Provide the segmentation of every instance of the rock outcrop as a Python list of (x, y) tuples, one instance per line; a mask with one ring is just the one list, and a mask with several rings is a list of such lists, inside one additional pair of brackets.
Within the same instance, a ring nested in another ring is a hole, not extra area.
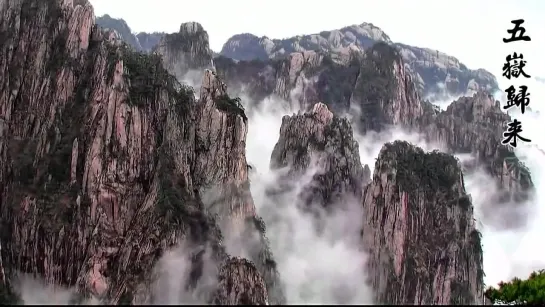
[[(347, 53), (348, 60), (341, 62), (334, 60), (330, 54), (312, 51), (303, 51), (290, 54), (287, 58), (265, 62), (256, 60), (235, 62), (225, 57), (215, 58), (215, 64), (218, 74), (224, 77), (230, 89), (243, 88), (245, 93), (257, 101), (269, 95), (277, 95), (306, 111), (318, 102), (323, 102), (336, 114), (352, 114), (352, 126), (362, 134), (372, 131), (380, 132), (392, 126), (423, 134), (427, 140), (442, 146), (445, 151), (455, 154), (471, 154), (475, 157), (473, 165), (465, 165), (467, 173), (484, 166), (485, 171), (497, 181), (500, 191), (492, 202), (499, 206), (511, 206), (515, 202), (521, 203), (533, 193), (533, 185), (529, 173), (509, 148), (501, 145), (501, 136), (510, 117), (503, 113), (497, 103), (484, 91), (478, 90), (470, 97), (461, 98), (444, 111), (426, 101), (422, 101), (409, 65), (404, 64), (403, 51), (399, 52), (390, 45), (380, 42), (366, 49), (364, 53), (352, 52)], [(511, 223), (514, 228), (524, 222), (524, 216), (519, 216)]]
[(271, 158), (271, 169), (276, 170), (282, 168), (288, 168), (288, 170), (280, 180), (289, 186), (291, 181), (299, 181), (308, 171), (313, 172), (311, 181), (303, 191), (304, 195), (299, 195), (301, 202), (307, 205), (316, 205), (327, 208), (328, 206), (338, 204), (343, 201), (361, 199), (364, 173), (359, 156), (358, 144), (354, 140), (351, 126), (347, 119), (336, 116), (323, 104), (317, 103), (310, 112), (292, 116), (283, 116), (279, 139), (273, 150)]
[(268, 296), (265, 284), (260, 274), (255, 268), (251, 262), (243, 258), (233, 258), (226, 262), (219, 272), (219, 284), (218, 291), (215, 295), (214, 304), (223, 305), (268, 305)]
[(124, 41), (138, 51), (144, 50), (140, 43), (140, 41), (138, 37), (132, 33), (132, 31), (124, 19), (119, 19), (113, 18), (107, 14), (96, 18), (95, 23), (103, 29), (107, 31), (111, 30), (115, 31), (120, 39)]
[(238, 34), (231, 37), (224, 45), (220, 53), (222, 55), (233, 59), (245, 61), (250, 61), (255, 59), (264, 60), (284, 57), (294, 52), (311, 51), (322, 51), (333, 52), (347, 46), (354, 45), (365, 47), (370, 47), (376, 42), (382, 42), (391, 43), (390, 37), (379, 28), (370, 23), (364, 23), (359, 25), (354, 25), (331, 31), (323, 31), (317, 34), (304, 35), (283, 40), (279, 39), (270, 39), (267, 37), (258, 37), (250, 33)]
[(131, 46), (137, 51), (140, 51), (149, 53), (157, 46), (159, 42), (166, 33), (159, 32), (155, 32), (151, 33), (141, 32), (135, 35), (127, 24), (125, 20), (121, 19), (114, 18), (107, 14), (96, 18), (96, 24), (100, 27), (105, 30), (112, 30), (116, 31), (121, 39)]
[(206, 68), (212, 68), (212, 53), (209, 47), (209, 39), (208, 34), (200, 24), (196, 22), (188, 22), (181, 25), (178, 33), (166, 34), (162, 38), (154, 50), (162, 56), (164, 62), (165, 68), (180, 80), (184, 79), (189, 71), (195, 69), (200, 71)]
[[(362, 133), (369, 131), (380, 131), (391, 126), (403, 127), (424, 134), (428, 140), (443, 145), (445, 150), (452, 153), (471, 153), (476, 157), (474, 165), (467, 170), (483, 165), (488, 173), (497, 180), (499, 187), (503, 190), (497, 198), (499, 204), (525, 201), (532, 192), (533, 186), (529, 173), (509, 148), (500, 145), (500, 139), (506, 123), (509, 119), (483, 89), (491, 91), (497, 88), (495, 78), (484, 70), (470, 71), (456, 59), (437, 51), (392, 43), (388, 36), (372, 24), (362, 24), (319, 34), (284, 40), (272, 40), (245, 34), (235, 36), (226, 44), (223, 53), (231, 57), (237, 58), (236, 54), (246, 53), (240, 62), (221, 56), (214, 59), (215, 70), (226, 82), (232, 94), (238, 94), (242, 91), (254, 101), (260, 101), (267, 96), (276, 95), (305, 110), (309, 110), (315, 103), (322, 102), (336, 114), (351, 113), (355, 119), (351, 123)], [(472, 93), (469, 97), (461, 99), (443, 113), (420, 97), (436, 94), (436, 82), (444, 82), (449, 94)], [(182, 60), (173, 55), (169, 68), (175, 73)], [(200, 47), (202, 39), (197, 39), (193, 44)], [(203, 56), (202, 66), (210, 56)], [(486, 121), (486, 125), (480, 124), (479, 117)], [(201, 54), (208, 54), (205, 47)], [(522, 217), (513, 220), (523, 221)]]
[(136, 35), (137, 40), (138, 38), (138, 44), (142, 47), (141, 51), (146, 52), (152, 52), (166, 34), (167, 33), (161, 32), (155, 32), (149, 33), (145, 32), (141, 32)]
[[(430, 109), (429, 105), (424, 107), (425, 115), (420, 118), (419, 128), (428, 140), (442, 144), (452, 153), (471, 154), (474, 159), (464, 164), (466, 173), (470, 173), (481, 167), (489, 174), (496, 179), (498, 191), (489, 202), (497, 209), (501, 206), (511, 206), (515, 203), (522, 207), (533, 193), (533, 185), (530, 172), (516, 156), (510, 148), (501, 144), (502, 135), (505, 130), (505, 125), (511, 120), (510, 116), (502, 112), (499, 102), (494, 100), (492, 96), (484, 92), (477, 92), (471, 97), (462, 97), (450, 104), (446, 110), (435, 114)], [(509, 217), (509, 225), (504, 224), (503, 227), (518, 227), (523, 225), (527, 216), (522, 215), (525, 210), (510, 211), (513, 215)], [(495, 189), (491, 187), (491, 191)]]
[(375, 290), (377, 302), (388, 304), (458, 304), (467, 305), (483, 303), (483, 282), (482, 251), (479, 232), (475, 228), (471, 200), (465, 191), (461, 168), (456, 159), (448, 154), (436, 152), (426, 153), (421, 149), (402, 141), (385, 144), (376, 162), (372, 181), (365, 189), (363, 204), (364, 209), (363, 238), (370, 255), (368, 265), (371, 272), (371, 284)]
[(371, 179), (368, 165), (362, 167), (359, 160), (358, 144), (354, 141), (348, 120), (333, 115), (324, 104), (318, 103), (307, 113), (283, 117), (279, 140), (274, 149), (271, 158), (271, 169), (284, 170), (275, 191), (281, 194), (294, 185), (293, 182), (310, 181), (298, 196), (305, 208), (319, 207), (331, 210), (347, 201), (357, 201), (363, 205), (362, 246), (368, 251), (367, 272), (377, 304), (483, 304), (483, 273), (480, 234), (475, 228), (471, 198), (465, 191), (461, 167), (453, 156), (437, 152), (426, 153), (422, 150), (405, 142), (398, 141), (385, 145), (379, 155)]
[(370, 23), (363, 23), (359, 25), (354, 25), (331, 31), (323, 31), (317, 34), (301, 35), (295, 37), (283, 39), (270, 39), (266, 37), (260, 37), (250, 34), (238, 34), (231, 37), (223, 46), (220, 55), (237, 60), (243, 61), (276, 59), (286, 57), (295, 52), (319, 51), (331, 54), (344, 53), (348, 50), (364, 50), (379, 42), (386, 43), (396, 47), (402, 55), (404, 62), (414, 75), (415, 83), (420, 94), (424, 96), (431, 95), (435, 96), (443, 94), (452, 95), (461, 95), (478, 90), (494, 91), (498, 89), (497, 81), (492, 74), (482, 69), (474, 70), (469, 69), (457, 59), (440, 51), (393, 42), (381, 29)]
[[(211, 259), (220, 280), (227, 280), (227, 287), (199, 291), (198, 301), (224, 303), (236, 301), (264, 302), (265, 290), (251, 289), (243, 284), (252, 280), (257, 285), (260, 274), (267, 293), (282, 293), (272, 288), (278, 277), (264, 238), (264, 227), (258, 228), (259, 220), (247, 189), (247, 168), (244, 155), (244, 143), (247, 130), (244, 112), (233, 108), (222, 84), (210, 71), (205, 72), (200, 97), (197, 101), (191, 89), (182, 85), (164, 69), (161, 56), (140, 54), (119, 41), (115, 32), (103, 32), (95, 26), (92, 6), (86, 1), (54, 0), (42, 1), (3, 1), (0, 6), (0, 89), (1, 131), (0, 145), (1, 247), (2, 268), (7, 278), (4, 287), (10, 290), (10, 280), (20, 272), (40, 277), (48, 283), (77, 288), (82, 296), (92, 295), (107, 303), (153, 303), (153, 267), (164, 252), (181, 242), (198, 249), (198, 253), (187, 255), (192, 270), (186, 281), (190, 289), (197, 288), (203, 272), (204, 258)], [(243, 224), (241, 232), (258, 233), (257, 251), (250, 261), (233, 262), (223, 243), (224, 223), (219, 221), (231, 221), (237, 225)], [(230, 183), (229, 191), (245, 196), (224, 203), (225, 208), (216, 214), (207, 209), (203, 191), (212, 186)], [(277, 296), (267, 298), (270, 303), (283, 303)], [(228, 280), (241, 282), (232, 288)]]
[[(279, 60), (271, 64), (257, 61), (236, 63), (226, 58), (215, 58), (217, 73), (225, 77), (230, 88), (241, 88), (245, 85), (245, 93), (257, 99), (275, 94), (306, 110), (310, 109), (315, 103), (322, 101), (336, 114), (351, 113), (353, 126), (362, 134), (372, 131), (380, 132), (393, 126), (415, 132), (422, 133), (427, 140), (440, 145), (449, 153), (463, 154), (471, 154), (475, 157), (473, 166), (467, 165), (466, 171), (473, 171), (477, 167), (483, 166), (488, 174), (495, 178), (500, 189), (497, 198), (491, 202), (502, 206), (527, 200), (533, 191), (533, 185), (529, 173), (509, 148), (501, 145), (501, 136), (510, 117), (502, 112), (499, 106), (488, 93), (479, 90), (470, 97), (461, 98), (444, 111), (426, 101), (422, 101), (414, 83), (413, 76), (404, 64), (400, 53), (392, 47), (384, 43), (376, 43), (363, 54), (351, 53), (347, 64), (340, 64), (332, 60), (329, 55), (310, 51), (293, 53), (287, 59)], [(519, 225), (525, 219), (521, 215), (516, 221), (513, 226)]]

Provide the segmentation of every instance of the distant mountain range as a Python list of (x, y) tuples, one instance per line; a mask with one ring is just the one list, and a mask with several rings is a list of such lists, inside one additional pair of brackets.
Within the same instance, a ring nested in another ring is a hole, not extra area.
[[(412, 46), (401, 43), (394, 43), (387, 34), (378, 27), (370, 23), (348, 26), (338, 30), (324, 31), (316, 34), (300, 35), (285, 39), (271, 39), (267, 37), (260, 37), (247, 33), (233, 35), (224, 45), (219, 54), (212, 52), (214, 57), (222, 56), (237, 60), (247, 61), (257, 59), (261, 60), (285, 58), (294, 52), (311, 51), (322, 51), (341, 57), (347, 53), (368, 48), (377, 42), (384, 42), (394, 46), (399, 50), (408, 69), (414, 76), (414, 80), (420, 93), (425, 97), (445, 98), (449, 96), (456, 96), (473, 93), (480, 89), (492, 92), (498, 89), (496, 78), (489, 72), (483, 69), (472, 70), (468, 68), (456, 58), (436, 50)], [(115, 19), (108, 15), (96, 18), (96, 23), (101, 27), (115, 30), (122, 39), (140, 51), (150, 52), (154, 49), (166, 33), (158, 32), (150, 33), (142, 32), (134, 34), (123, 19)]]

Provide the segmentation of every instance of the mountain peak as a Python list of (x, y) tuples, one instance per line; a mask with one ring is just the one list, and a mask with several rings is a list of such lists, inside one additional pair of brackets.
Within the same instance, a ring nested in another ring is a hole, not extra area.
[(186, 22), (181, 24), (180, 28), (179, 33), (186, 33), (192, 35), (198, 34), (198, 33), (202, 32), (206, 32), (201, 24), (193, 21), (194, 22)]
[[(462, 171), (458, 162), (452, 155), (436, 152), (427, 152), (404, 141), (397, 141), (383, 145), (376, 162), (372, 180), (365, 189), (363, 205), (364, 211), (363, 235), (364, 241), (372, 256), (368, 261), (371, 276), (381, 276), (370, 281), (376, 290), (376, 301), (394, 305), (409, 302), (416, 304), (478, 304), (482, 301), (483, 285), (482, 250), (479, 233), (475, 227), (471, 198), (465, 191)], [(414, 287), (412, 291), (406, 291), (407, 287)], [(433, 261), (440, 258), (440, 265)], [(460, 274), (456, 272), (472, 272), (468, 274)], [(435, 280), (432, 284), (424, 281)], [(425, 221), (433, 221), (433, 226)]]
[(263, 60), (284, 58), (295, 52), (310, 51), (320, 51), (330, 54), (334, 57), (338, 57), (351, 51), (362, 51), (371, 47), (376, 43), (385, 43), (394, 47), (399, 50), (404, 62), (410, 70), (421, 96), (435, 95), (446, 92), (450, 95), (462, 95), (468, 92), (482, 89), (490, 91), (498, 90), (498, 85), (495, 77), (484, 69), (470, 70), (456, 58), (439, 51), (426, 48), (422, 48), (394, 42), (389, 37), (382, 29), (371, 23), (364, 22), (333, 30), (323, 31), (319, 33), (304, 35), (299, 35), (283, 39), (270, 39), (266, 37), (258, 37), (249, 33), (233, 35), (224, 45), (220, 54), (228, 58), (247, 61), (255, 59)]
[(364, 22), (356, 26), (352, 26), (353, 28), (358, 29), (359, 29), (361, 34), (364, 34), (376, 41), (381, 41), (390, 43), (392, 42), (390, 38), (380, 27), (376, 26), (372, 23), (371, 23)]

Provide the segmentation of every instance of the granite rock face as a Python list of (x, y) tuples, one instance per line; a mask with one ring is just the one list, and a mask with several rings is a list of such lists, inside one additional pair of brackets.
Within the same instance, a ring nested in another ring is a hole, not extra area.
[(162, 37), (158, 44), (153, 50), (161, 55), (163, 59), (165, 67), (170, 73), (174, 75), (180, 80), (184, 79), (190, 70), (200, 70), (213, 67), (212, 58), (212, 53), (209, 47), (209, 39), (208, 34), (200, 24), (196, 22), (188, 22), (181, 25), (178, 33), (167, 34)]
[(167, 33), (159, 32), (155, 32), (149, 33), (145, 32), (141, 32), (136, 35), (136, 36), (141, 47), (143, 52), (152, 52), (166, 34)]
[[(153, 303), (153, 268), (163, 253), (182, 242), (200, 251), (186, 256), (193, 273), (186, 278), (189, 289), (197, 288), (202, 275), (204, 258), (212, 260), (212, 270), (222, 280), (238, 275), (237, 279), (257, 280), (260, 274), (267, 289), (259, 291), (241, 285), (237, 290), (223, 283), (207, 291), (198, 291), (200, 302), (231, 303), (231, 293), (252, 302), (263, 302), (265, 292), (276, 293), (271, 288), (278, 276), (264, 239), (256, 242), (256, 256), (248, 261), (232, 262), (222, 241), (229, 225), (241, 225), (238, 231), (257, 233), (264, 238), (264, 233), (255, 227), (257, 218), (248, 188), (244, 150), (247, 127), (244, 113), (225, 106), (230, 100), (221, 81), (210, 71), (205, 71), (199, 98), (195, 99), (192, 89), (182, 85), (164, 68), (162, 58), (155, 54), (141, 54), (119, 41), (116, 32), (103, 32), (94, 24), (95, 16), (88, 1), (55, 0), (39, 1), (3, 1), (0, 6), (0, 74), (1, 137), (0, 142), (1, 247), (3, 290), (11, 291), (11, 279), (24, 272), (52, 284), (76, 288), (82, 296), (92, 295), (107, 303)], [(224, 207), (215, 214), (208, 210), (203, 191), (214, 185), (224, 186), (227, 182), (231, 193), (245, 196), (222, 202)], [(268, 296), (269, 303), (282, 302)]]
[[(367, 24), (297, 38), (295, 43), (241, 35), (226, 44), (230, 57), (241, 53), (246, 61), (214, 56), (208, 45), (208, 35), (199, 23), (183, 23), (178, 34), (130, 34), (123, 24), (112, 22), (109, 32), (100, 30), (87, 0), (11, 0), (0, 3), (0, 158), (0, 294), (13, 299), (12, 281), (22, 272), (44, 279), (48, 283), (76, 288), (82, 296), (93, 295), (106, 303), (157, 304), (155, 266), (161, 257), (180, 244), (191, 246), (183, 257), (190, 267), (184, 291), (191, 292), (196, 302), (219, 304), (286, 304), (274, 257), (269, 249), (263, 220), (257, 215), (250, 188), (245, 150), (248, 119), (239, 99), (231, 95), (242, 90), (254, 101), (276, 94), (304, 111), (284, 119), (271, 159), (271, 169), (289, 168), (276, 189), (281, 192), (312, 170), (311, 187), (299, 195), (305, 205), (329, 208), (354, 200), (364, 209), (360, 243), (369, 253), (370, 282), (378, 303), (401, 304), (482, 304), (482, 255), (479, 232), (475, 230), (471, 201), (464, 189), (460, 164), (450, 155), (423, 151), (402, 141), (383, 146), (372, 175), (368, 165), (361, 165), (352, 127), (362, 134), (387, 130), (391, 126), (422, 133), (428, 140), (442, 144), (449, 153), (471, 153), (474, 158), (464, 172), (483, 166), (501, 188), (495, 205), (528, 199), (533, 188), (529, 173), (511, 151), (499, 144), (502, 130), (509, 118), (483, 89), (493, 90), (496, 81), (483, 71), (470, 72), (455, 59), (431, 50), (395, 44), (377, 27)], [(456, 101), (443, 112), (420, 97), (434, 93), (436, 82), (444, 82), (450, 95), (476, 90), (476, 94)], [(198, 93), (178, 82), (192, 72), (198, 71)], [(353, 114), (352, 122), (338, 115)], [(250, 60), (255, 52), (260, 60)], [(212, 274), (215, 283), (206, 282)]]
[(124, 41), (138, 51), (145, 50), (140, 43), (140, 39), (135, 35), (127, 24), (125, 20), (113, 18), (107, 14), (96, 18), (95, 23), (105, 30), (115, 31), (120, 39)]
[(451, 304), (462, 305), (483, 304), (483, 280), (482, 251), (479, 232), (475, 228), (471, 201), (465, 190), (461, 168), (456, 159), (448, 154), (436, 152), (427, 153), (419, 148), (402, 141), (385, 144), (377, 159), (372, 181), (365, 189), (363, 204), (364, 209), (363, 238), (370, 255), (368, 263), (371, 274), (371, 284), (375, 290), (377, 301), (386, 304)]
[[(230, 88), (235, 89), (245, 87), (245, 93), (256, 100), (271, 95), (279, 96), (304, 110), (310, 109), (314, 103), (322, 101), (336, 114), (352, 114), (352, 126), (362, 134), (372, 131), (379, 132), (394, 127), (423, 134), (424, 138), (431, 142), (441, 145), (446, 152), (460, 154), (471, 154), (474, 159), (473, 165), (465, 165), (468, 171), (473, 171), (478, 167), (483, 167), (487, 173), (495, 179), (501, 192), (494, 202), (501, 206), (527, 200), (533, 192), (533, 185), (529, 173), (510, 149), (501, 144), (502, 133), (510, 118), (502, 112), (500, 107), (487, 92), (479, 90), (469, 97), (463, 97), (452, 103), (445, 112), (422, 98), (415, 85), (414, 75), (410, 73), (408, 65), (404, 65), (401, 53), (386, 43), (376, 43), (362, 54), (355, 52), (347, 53), (348, 59), (342, 63), (332, 59), (330, 55), (311, 51), (292, 53), (288, 58), (269, 62), (238, 62), (225, 58), (215, 58), (217, 74), (224, 76)], [(525, 220), (522, 216), (513, 220), (519, 220), (512, 226), (519, 226)]]
[(215, 296), (214, 304), (223, 305), (268, 305), (268, 298), (266, 286), (260, 274), (252, 263), (243, 258), (233, 258), (226, 262), (220, 271), (219, 278), (220, 286), (218, 292)]
[(422, 114), (419, 96), (412, 80), (412, 76), (408, 73), (398, 52), (386, 43), (378, 43), (367, 49), (364, 54), (350, 52), (343, 63), (339, 63), (326, 54), (308, 51), (291, 54), (288, 58), (271, 62), (238, 62), (225, 58), (215, 58), (215, 64), (218, 74), (224, 78), (231, 89), (244, 88), (246, 93), (256, 101), (270, 95), (276, 95), (307, 111), (316, 103), (323, 102), (335, 113), (354, 113), (358, 119), (354, 124), (362, 133), (371, 130), (380, 130), (387, 125), (409, 125)]
[(306, 208), (321, 207), (328, 211), (348, 201), (356, 201), (363, 206), (361, 237), (361, 246), (368, 252), (367, 273), (377, 304), (483, 304), (483, 282), (482, 251), (479, 232), (475, 228), (471, 200), (465, 191), (461, 167), (452, 155), (436, 152), (428, 153), (408, 143), (399, 141), (385, 145), (378, 156), (371, 179), (368, 165), (362, 167), (359, 161), (358, 143), (354, 141), (348, 120), (333, 115), (324, 104), (318, 103), (308, 112), (283, 118), (279, 139), (271, 156), (271, 169), (287, 169), (280, 181), (287, 185), (279, 193), (293, 185), (288, 182), (301, 182), (310, 171), (311, 178), (307, 188), (298, 195)]
[[(446, 110), (435, 114), (429, 106), (425, 106), (425, 115), (420, 118), (419, 127), (427, 140), (437, 142), (444, 145), (450, 152), (471, 154), (472, 159), (464, 164), (465, 170), (468, 174), (481, 167), (496, 180), (497, 186), (490, 189), (498, 191), (490, 201), (496, 209), (503, 206), (513, 206), (514, 202), (522, 206), (533, 195), (534, 187), (529, 170), (519, 160), (511, 149), (501, 144), (502, 135), (505, 130), (505, 125), (511, 120), (510, 116), (502, 112), (500, 103), (487, 93), (483, 92), (477, 92), (471, 97), (462, 97), (450, 104)], [(523, 215), (524, 210), (512, 211), (507, 223), (501, 227), (520, 227), (525, 223), (527, 216)]]
[(455, 58), (439, 51), (426, 48), (422, 48), (399, 43), (394, 43), (381, 29), (370, 23), (361, 23), (363, 24), (349, 26), (338, 30), (324, 31), (316, 34), (300, 35), (295, 37), (283, 39), (270, 39), (266, 37), (258, 37), (248, 33), (235, 35), (226, 42), (221, 50), (220, 55), (237, 60), (246, 61), (257, 59), (261, 60), (276, 59), (286, 57), (295, 52), (316, 51), (331, 54), (341, 54), (349, 50), (364, 50), (379, 42), (386, 43), (396, 47), (402, 55), (404, 61), (414, 76), (416, 88), (422, 96), (447, 94), (452, 95), (460, 95), (479, 90), (493, 91), (498, 89), (497, 82), (492, 74), (482, 69), (474, 70), (469, 69)]
[(300, 180), (306, 172), (313, 168), (318, 169), (312, 177), (312, 181), (299, 197), (304, 204), (325, 207), (337, 204), (350, 198), (357, 200), (361, 198), (364, 174), (359, 155), (358, 144), (353, 139), (351, 126), (347, 119), (335, 116), (324, 104), (319, 103), (314, 105), (313, 109), (307, 113), (291, 116), (283, 116), (280, 137), (274, 148), (271, 158), (271, 169), (289, 168), (289, 170), (280, 181), (285, 182)]

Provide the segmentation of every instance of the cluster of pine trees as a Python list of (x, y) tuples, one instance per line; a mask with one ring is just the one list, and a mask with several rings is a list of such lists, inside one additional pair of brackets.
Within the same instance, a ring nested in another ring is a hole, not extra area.
[(498, 288), (490, 287), (486, 290), (485, 295), (494, 305), (545, 305), (545, 270), (541, 270), (532, 273), (529, 278), (524, 280), (517, 278), (515, 278), (508, 282), (500, 283)]

